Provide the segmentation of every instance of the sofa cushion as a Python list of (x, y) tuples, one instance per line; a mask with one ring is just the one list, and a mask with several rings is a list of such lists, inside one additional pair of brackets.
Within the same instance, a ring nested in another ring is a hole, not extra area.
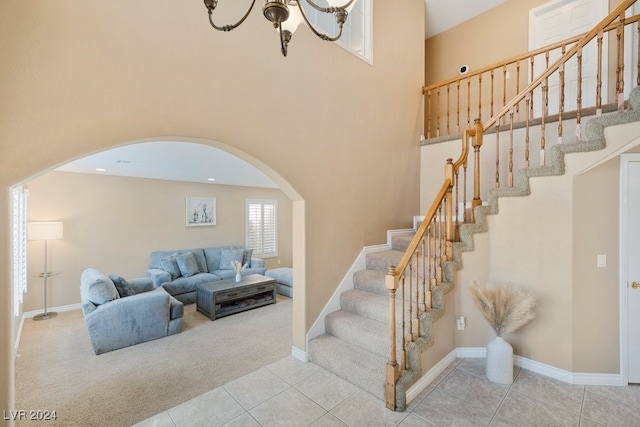
[(179, 268), (180, 272), (183, 277), (189, 277), (194, 275), (200, 272), (198, 267), (197, 262), (194, 256), (191, 252), (187, 252), (176, 256), (176, 261)]
[(192, 253), (196, 259), (198, 266), (200, 272), (208, 272), (207, 263), (205, 257), (204, 252), (202, 248), (195, 248), (193, 249), (176, 250), (164, 251), (155, 251), (151, 252), (151, 261), (150, 268), (162, 269), (160, 261), (162, 259), (168, 257), (173, 254), (180, 254), (188, 252)]
[(162, 284), (162, 286), (170, 295), (174, 296), (195, 291), (197, 285), (205, 283), (217, 281), (221, 279), (219, 276), (209, 273), (198, 273), (189, 277), (179, 277), (173, 281)]
[(220, 268), (222, 270), (234, 270), (233, 261), (236, 261), (242, 263), (244, 250), (242, 249), (223, 249), (221, 253)]
[(109, 277), (113, 282), (120, 297), (124, 297), (131, 296), (136, 294), (135, 290), (129, 284), (127, 280), (120, 276), (114, 274), (110, 274)]
[(118, 292), (112, 280), (94, 268), (91, 268), (84, 270), (81, 276), (81, 284), (80, 289), (82, 298), (96, 305), (101, 305), (119, 298)]
[(160, 260), (160, 264), (162, 268), (162, 270), (166, 271), (170, 274), (172, 279), (180, 277), (181, 273), (176, 258), (177, 254), (173, 254)]

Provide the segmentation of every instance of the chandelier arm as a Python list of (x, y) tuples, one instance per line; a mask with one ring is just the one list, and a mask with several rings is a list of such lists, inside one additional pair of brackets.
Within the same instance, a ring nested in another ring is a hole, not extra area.
[(208, 8), (209, 22), (213, 28), (219, 31), (223, 31), (227, 32), (232, 30), (236, 28), (242, 24), (246, 19), (252, 10), (255, 4), (255, 0), (253, 0), (249, 8), (245, 14), (237, 23), (230, 25), (218, 26), (214, 23), (212, 18), (213, 8)]
[[(282, 25), (280, 22), (278, 25), (278, 29), (281, 45), (281, 52), (284, 57), (288, 56), (287, 55), (288, 40), (285, 40), (285, 34), (283, 34)], [(290, 33), (288, 38), (290, 39)]]
[(302, 1), (306, 1), (309, 5), (318, 11), (326, 13), (332, 13), (336, 11), (343, 10), (345, 10), (355, 2), (357, 0), (351, 0), (343, 6), (333, 7), (332, 6), (328, 7), (322, 7), (313, 2), (313, 0), (300, 0), (299, 4)]
[[(337, 35), (333, 37), (327, 35), (316, 30), (309, 20), (302, 6), (299, 1), (298, 7), (304, 20), (313, 33), (321, 39), (326, 41), (330, 41), (335, 42), (341, 37), (343, 28), (343, 24), (339, 22), (339, 31)], [(311, 4), (310, 0), (305, 0), (307, 1)]]

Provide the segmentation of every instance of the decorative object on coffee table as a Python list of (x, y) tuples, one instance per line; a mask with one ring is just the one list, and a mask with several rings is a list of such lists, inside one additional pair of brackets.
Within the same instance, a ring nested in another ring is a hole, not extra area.
[(535, 298), (531, 293), (515, 287), (511, 284), (489, 286), (474, 280), (468, 289), (471, 293), (482, 314), (498, 336), (487, 343), (486, 360), (486, 374), (488, 379), (493, 382), (503, 384), (511, 384), (513, 380), (513, 347), (502, 337), (506, 334), (516, 330), (535, 317), (535, 312), (532, 310), (536, 302)]
[(257, 274), (246, 275), (240, 284), (236, 283), (234, 279), (227, 279), (198, 285), (196, 289), (196, 306), (197, 310), (214, 320), (218, 318), (270, 304), (276, 304), (275, 280), (265, 276)]
[(236, 274), (235, 275), (235, 281), (239, 283), (242, 279), (241, 271), (242, 272), (247, 266), (247, 264), (243, 264), (239, 261), (236, 260), (232, 261), (232, 265)]

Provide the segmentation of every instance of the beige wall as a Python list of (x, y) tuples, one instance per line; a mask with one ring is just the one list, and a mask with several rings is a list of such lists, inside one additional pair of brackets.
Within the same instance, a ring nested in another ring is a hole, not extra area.
[(528, 32), (529, 10), (545, 3), (549, 0), (511, 0), (455, 27), (425, 40), (425, 57), (426, 63), (425, 82), (429, 84), (457, 76), (460, 65), (468, 65), (470, 71), (476, 70), (483, 67), (528, 51)]
[[(5, 189), (0, 216), (6, 232), (0, 235), (0, 268), (6, 280), (0, 281), (0, 308), (3, 343), (0, 347), (0, 407), (11, 407), (13, 372), (10, 353), (17, 321), (10, 314), (8, 218), (8, 188), (55, 166), (90, 153), (139, 140), (179, 137), (221, 147), (265, 170), (293, 202), (293, 259), (305, 289), (294, 303), (294, 345), (304, 349), (304, 335), (363, 246), (383, 242), (387, 229), (408, 227), (418, 207), (419, 136), (422, 132), (422, 100), (419, 88), (424, 84), (424, 0), (407, 0), (399, 8), (394, 0), (374, 1), (374, 63), (373, 67), (334, 45), (319, 40), (302, 26), (295, 34), (286, 59), (281, 56), (275, 32), (259, 11), (254, 11), (242, 27), (231, 33), (215, 33), (209, 26), (203, 3), (154, 0), (99, 2), (95, 1), (47, 0), (36, 2), (7, 0), (0, 3), (0, 75), (3, 82), (0, 100), (0, 186)], [(240, 15), (241, 2), (230, 2)]]
[[(529, 11), (551, 1), (549, 0), (512, 0), (505, 3), (457, 26), (425, 40), (425, 83), (429, 84), (457, 76), (460, 65), (468, 65), (471, 72), (475, 70), (524, 53), (529, 50)], [(609, 11), (621, 4), (623, 0), (609, 0)], [(526, 74), (526, 69), (520, 71)]]
[[(616, 157), (574, 179), (574, 191), (573, 234), (575, 243), (573, 257), (573, 313), (574, 335), (573, 341), (574, 355), (574, 370), (578, 372), (600, 372), (615, 373), (619, 372), (619, 357), (611, 357), (620, 353), (611, 350), (620, 348), (619, 333), (619, 203), (620, 158)], [(607, 268), (597, 268), (596, 261), (599, 254), (607, 256)], [(596, 335), (591, 331), (603, 331)]]
[[(154, 250), (166, 250), (186, 248), (245, 244), (245, 199), (277, 199), (279, 216), (278, 231), (279, 257), (266, 259), (267, 268), (282, 266), (292, 266), (291, 201), (279, 190), (210, 184), (203, 184), (59, 172), (49, 172), (29, 182), (24, 187), (29, 190), (29, 221), (57, 220), (64, 222), (64, 240), (49, 242), (50, 251), (49, 264), (50, 270), (61, 272), (51, 280), (48, 299), (49, 307), (54, 307), (80, 303), (78, 278), (86, 267), (95, 267), (107, 274), (113, 273), (128, 278), (143, 277), (150, 260), (149, 253)], [(43, 257), (43, 242), (28, 242), (29, 288), (24, 300), (24, 311), (42, 310), (43, 305), (42, 281), (32, 277), (42, 271)], [(185, 227), (185, 196), (216, 197), (216, 226)]]

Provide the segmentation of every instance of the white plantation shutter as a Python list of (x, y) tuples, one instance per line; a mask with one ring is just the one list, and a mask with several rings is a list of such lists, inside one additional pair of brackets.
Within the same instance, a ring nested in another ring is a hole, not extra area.
[(277, 200), (247, 200), (247, 206), (246, 245), (248, 249), (253, 249), (256, 256), (261, 257), (277, 257)]
[(22, 186), (12, 188), (12, 202), (11, 200), (12, 214), (11, 218), (12, 226), (12, 258), (13, 280), (13, 305), (14, 317), (19, 315), (20, 306), (23, 301), (23, 296), (27, 289), (27, 252), (26, 248), (27, 240), (27, 204), (28, 190), (23, 190)]

